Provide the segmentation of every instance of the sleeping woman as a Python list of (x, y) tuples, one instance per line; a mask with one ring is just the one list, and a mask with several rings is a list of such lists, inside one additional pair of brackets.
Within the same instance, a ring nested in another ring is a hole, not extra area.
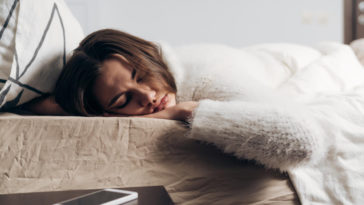
[(320, 130), (309, 111), (302, 105), (292, 102), (283, 101), (269, 89), (234, 70), (201, 68), (180, 64), (175, 56), (171, 55), (170, 49), (117, 30), (107, 29), (93, 32), (85, 38), (74, 51), (58, 79), (53, 96), (40, 100), (35, 101), (27, 105), (30, 109), (39, 114), (124, 117), (128, 116), (169, 119), (189, 122), (190, 130), (188, 137), (214, 144), (225, 152), (231, 153), (240, 158), (252, 159), (270, 168), (277, 168), (283, 170), (301, 165), (305, 163), (314, 163), (320, 157), (323, 141), (320, 135)]

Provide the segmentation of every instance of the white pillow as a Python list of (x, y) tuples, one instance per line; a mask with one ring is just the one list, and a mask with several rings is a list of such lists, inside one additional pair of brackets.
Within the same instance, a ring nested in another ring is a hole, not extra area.
[(27, 0), (23, 1), (15, 0), (0, 0), (0, 23), (2, 27), (3, 34), (0, 40), (0, 81), (4, 82), (6, 80), (5, 84), (0, 82), (0, 109), (4, 110), (10, 108), (17, 106), (43, 94), (52, 92), (58, 77), (66, 61), (67, 54), (71, 52), (78, 44), (83, 39), (84, 35), (81, 27), (63, 0)]
[(0, 89), (5, 85), (6, 80), (10, 74), (11, 64), (13, 59), (15, 43), (14, 38), (15, 40), (16, 25), (17, 15), (19, 8), (19, 4), (17, 0), (11, 1), (0, 0), (0, 58)]

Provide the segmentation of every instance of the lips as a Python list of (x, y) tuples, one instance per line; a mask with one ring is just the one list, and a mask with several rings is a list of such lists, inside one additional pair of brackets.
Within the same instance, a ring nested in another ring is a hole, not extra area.
[(154, 108), (154, 112), (158, 112), (164, 109), (168, 101), (167, 94), (160, 100), (160, 102), (158, 106)]

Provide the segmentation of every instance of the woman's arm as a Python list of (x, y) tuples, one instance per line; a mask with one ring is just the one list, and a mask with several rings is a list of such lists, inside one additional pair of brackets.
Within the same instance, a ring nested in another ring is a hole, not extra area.
[(31, 112), (38, 115), (70, 115), (64, 111), (55, 101), (54, 96), (50, 95), (47, 96), (43, 96), (35, 99), (21, 106), (22, 108)]
[(154, 113), (145, 115), (129, 116), (120, 114), (104, 113), (105, 118), (106, 117), (142, 117), (151, 118), (166, 119), (175, 120), (186, 121), (190, 118), (192, 117), (192, 113), (198, 105), (199, 103), (195, 101), (186, 101), (188, 102), (183, 102), (159, 112)]
[(172, 107), (166, 109), (159, 112), (147, 115), (141, 116), (144, 117), (154, 118), (167, 119), (178, 120), (182, 121), (186, 121), (193, 116), (192, 115), (192, 114), (194, 110), (195, 110), (199, 103), (195, 101), (189, 101), (185, 102), (182, 102)]
[(253, 159), (271, 168), (277, 168), (284, 170), (291, 168), (303, 163), (312, 162), (320, 158), (325, 151), (324, 146), (324, 136), (319, 125), (313, 118), (309, 111), (302, 106), (284, 105), (274, 105), (266, 103), (258, 103), (239, 101), (226, 102), (207, 100), (203, 100), (194, 112), (191, 122), (191, 138), (212, 143), (227, 153), (231, 153), (238, 157), (246, 159)]

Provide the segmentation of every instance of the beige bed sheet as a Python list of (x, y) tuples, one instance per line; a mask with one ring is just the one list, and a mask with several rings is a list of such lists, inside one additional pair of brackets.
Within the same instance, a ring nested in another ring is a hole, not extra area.
[(168, 120), (136, 118), (69, 117), (35, 116), (24, 116), (8, 113), (0, 113), (0, 194), (11, 193), (101, 188), (112, 187), (124, 187), (158, 185), (164, 185), (176, 204), (299, 204), (299, 200), (286, 175), (271, 170), (267, 170), (250, 162), (240, 160), (220, 152), (215, 147), (186, 138), (187, 128), (180, 122)]

